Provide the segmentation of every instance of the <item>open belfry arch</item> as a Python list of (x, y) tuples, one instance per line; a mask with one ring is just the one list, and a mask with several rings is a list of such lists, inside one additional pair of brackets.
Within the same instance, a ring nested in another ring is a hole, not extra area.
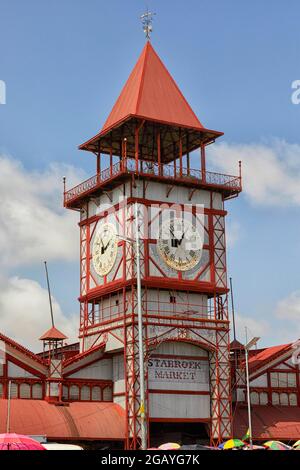
[[(138, 355), (137, 286), (137, 261), (134, 234), (138, 223), (140, 242), (141, 301), (142, 305), (146, 400), (145, 411), (148, 429), (151, 436), (151, 423), (204, 423), (209, 429), (211, 442), (216, 444), (231, 436), (232, 420), (229, 363), (229, 323), (227, 305), (227, 281), (224, 201), (238, 195), (241, 190), (241, 172), (236, 176), (214, 173), (206, 170), (206, 146), (213, 143), (223, 133), (205, 128), (200, 122), (148, 40), (146, 45), (102, 129), (97, 135), (81, 145), (80, 149), (94, 153), (96, 162), (96, 175), (71, 189), (64, 189), (64, 203), (67, 208), (80, 211), (80, 336), (82, 353), (105, 342), (105, 354), (111, 358), (113, 373), (113, 400), (125, 408), (126, 414), (126, 448), (139, 448), (141, 431), (140, 386)], [(190, 230), (193, 236), (202, 240), (201, 251), (187, 247), (184, 230)], [(188, 213), (189, 222), (182, 222), (183, 213)], [(170, 241), (163, 236), (164, 231), (170, 232)], [(134, 212), (137, 204), (138, 219)]]

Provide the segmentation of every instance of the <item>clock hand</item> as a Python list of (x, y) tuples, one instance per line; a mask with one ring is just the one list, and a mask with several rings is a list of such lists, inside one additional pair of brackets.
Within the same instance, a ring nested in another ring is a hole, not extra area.
[(103, 244), (103, 252), (104, 254), (107, 249), (111, 241), (111, 239), (110, 239), (105, 247), (104, 246)]

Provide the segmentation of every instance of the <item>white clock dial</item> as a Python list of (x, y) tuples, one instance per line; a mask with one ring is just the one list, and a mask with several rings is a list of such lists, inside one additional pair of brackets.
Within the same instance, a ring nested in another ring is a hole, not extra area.
[(183, 218), (171, 218), (162, 223), (162, 224), (157, 243), (157, 249), (160, 256), (168, 266), (179, 271), (188, 271), (197, 265), (200, 260), (202, 252), (203, 241), (199, 233), (194, 225), (190, 221)]
[(99, 228), (94, 238), (92, 250), (92, 259), (94, 268), (97, 273), (101, 276), (105, 276), (110, 272), (114, 265), (117, 255), (118, 242), (117, 238), (116, 229), (114, 225), (110, 223), (103, 223)]

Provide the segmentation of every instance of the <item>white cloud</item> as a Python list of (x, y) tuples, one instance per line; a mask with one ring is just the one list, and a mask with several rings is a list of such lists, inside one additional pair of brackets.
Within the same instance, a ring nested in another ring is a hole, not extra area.
[(238, 144), (221, 143), (208, 147), (208, 157), (217, 170), (229, 174), (238, 174), (238, 160), (242, 161), (243, 190), (248, 199), (255, 204), (266, 205), (284, 206), (289, 205), (300, 205), (300, 145), (288, 143), (282, 140), (275, 139), (268, 143)]
[(6, 156), (0, 156), (0, 198), (1, 202), (0, 221), (0, 237), (1, 263), (2, 267), (13, 267), (40, 262), (45, 259), (50, 260), (56, 259), (65, 260), (76, 259), (78, 246), (78, 228), (76, 224), (79, 215), (62, 207), (62, 175), (67, 174), (68, 180), (75, 181), (82, 178), (74, 168), (64, 165), (52, 165), (45, 171), (28, 171), (17, 161)]
[(286, 319), (293, 320), (299, 324), (299, 330), (300, 328), (300, 290), (293, 292), (283, 299), (278, 302), (275, 312), (277, 317), (281, 319)]
[[(270, 327), (267, 321), (254, 318), (249, 316), (245, 316), (238, 314), (235, 319), (236, 321), (236, 330), (237, 338), (240, 342), (245, 343), (246, 339), (246, 333), (245, 328), (247, 328), (247, 332), (248, 340), (255, 336), (263, 338), (268, 332)], [(259, 348), (259, 343), (258, 346)]]
[(236, 221), (229, 218), (227, 221), (226, 226), (226, 240), (227, 248), (230, 249), (237, 243), (240, 238), (241, 232), (241, 227), (240, 223)]
[[(37, 351), (42, 350), (42, 343), (37, 339), (51, 327), (48, 293), (46, 289), (42, 288), (38, 282), (28, 279), (13, 277), (7, 280), (2, 280), (0, 294), (1, 332), (6, 335), (32, 350)], [(68, 316), (64, 315), (56, 299), (52, 297), (55, 326), (70, 339), (66, 340), (70, 343), (77, 340), (78, 322), (78, 315), (74, 314)]]

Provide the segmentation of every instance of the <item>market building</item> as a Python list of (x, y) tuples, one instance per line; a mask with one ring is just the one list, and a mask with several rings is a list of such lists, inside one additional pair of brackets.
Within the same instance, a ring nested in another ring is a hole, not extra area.
[[(237, 161), (237, 176), (210, 172), (206, 166), (206, 150), (222, 133), (205, 127), (198, 119), (148, 40), (135, 66), (101, 131), (82, 145), (80, 149), (90, 153), (85, 158), (95, 158), (96, 175), (71, 189), (64, 188), (64, 204), (67, 209), (78, 211), (80, 236), (80, 305), (79, 344), (65, 346), (66, 337), (54, 327), (42, 336), (43, 352), (36, 355), (1, 334), (3, 356), (0, 371), (0, 431), (4, 432), (8, 417), (8, 398), (10, 394), (9, 430), (32, 435), (46, 435), (49, 440), (97, 442), (113, 446), (121, 445), (128, 449), (139, 448), (144, 431), (149, 445), (167, 437), (177, 440), (206, 440), (217, 445), (245, 427), (244, 405), (243, 352), (240, 346), (238, 367), (240, 376), (238, 384), (232, 381), (232, 363), (230, 352), (225, 224), (227, 201), (238, 196), (242, 188), (241, 167)], [(291, 346), (265, 349), (250, 357), (252, 398), (257, 413), (264, 413), (266, 424), (263, 430), (254, 424), (255, 438), (261, 439), (268, 426), (267, 419), (272, 409), (274, 423), (279, 412), (288, 420), (289, 414), (299, 412), (299, 371), (290, 364)], [(140, 336), (142, 330), (144, 378), (140, 376)], [(139, 312), (142, 317), (142, 329), (139, 323)], [(141, 403), (142, 389), (145, 397)]]

